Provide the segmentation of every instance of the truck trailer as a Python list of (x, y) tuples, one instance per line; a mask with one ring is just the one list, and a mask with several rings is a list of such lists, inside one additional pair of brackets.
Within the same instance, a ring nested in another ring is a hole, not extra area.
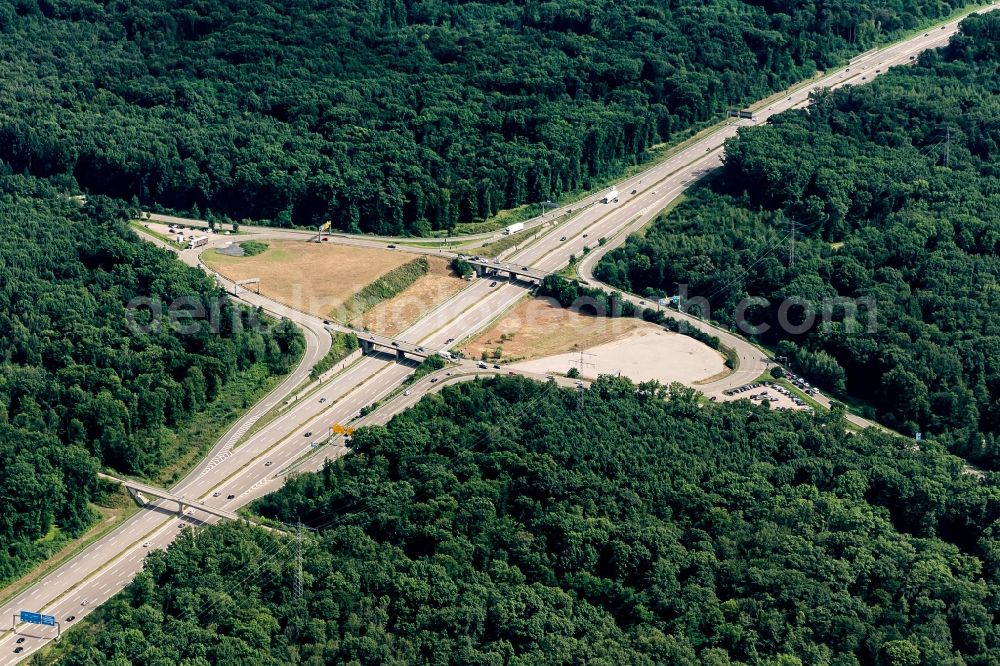
[(503, 235), (510, 235), (517, 232), (521, 231), (525, 228), (525, 224), (522, 222), (509, 225), (503, 231)]
[(201, 236), (192, 238), (191, 238), (188, 244), (188, 249), (192, 249), (203, 246), (207, 244), (209, 240), (207, 236)]
[(602, 203), (606, 204), (613, 203), (617, 203), (619, 199), (619, 194), (616, 188), (614, 188), (608, 192), (602, 200)]

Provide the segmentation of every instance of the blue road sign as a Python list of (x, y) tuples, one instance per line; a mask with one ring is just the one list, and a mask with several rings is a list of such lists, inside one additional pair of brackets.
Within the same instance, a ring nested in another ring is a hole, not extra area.
[(38, 624), (49, 626), (55, 626), (56, 622), (56, 617), (49, 615), (45, 615), (35, 612), (21, 610), (19, 614), (20, 620), (25, 623)]

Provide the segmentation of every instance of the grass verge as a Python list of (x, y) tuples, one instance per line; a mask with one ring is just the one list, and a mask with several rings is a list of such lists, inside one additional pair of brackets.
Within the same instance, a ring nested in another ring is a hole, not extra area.
[(271, 375), (265, 364), (256, 364), (238, 374), (221, 389), (216, 399), (188, 421), (166, 434), (171, 440), (164, 450), (164, 460), (169, 461), (154, 477), (147, 479), (150, 483), (168, 488), (185, 476), (207, 453), (232, 424), (249, 408), (277, 386), (286, 377)]
[(58, 550), (23, 575), (0, 588), (0, 604), (6, 604), (31, 586), (117, 527), (139, 510), (126, 494), (127, 501), (120, 506), (110, 507), (91, 505), (92, 509), (98, 514), (99, 518), (87, 531), (77, 538), (63, 540)]

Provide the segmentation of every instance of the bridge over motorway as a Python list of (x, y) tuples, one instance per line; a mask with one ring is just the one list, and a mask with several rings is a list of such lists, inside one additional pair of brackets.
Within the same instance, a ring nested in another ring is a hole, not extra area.
[(176, 502), (178, 506), (178, 515), (183, 515), (186, 508), (193, 508), (218, 517), (236, 521), (245, 519), (237, 513), (221, 508), (208, 505), (198, 500), (193, 501), (171, 492), (148, 484), (115, 477), (106, 474), (98, 473), (100, 478), (120, 484), (133, 493), (139, 493), (165, 500)]
[(377, 347), (396, 354), (397, 360), (401, 361), (408, 357), (414, 357), (420, 359), (424, 359), (438, 354), (438, 350), (428, 348), (390, 337), (373, 334), (369, 332), (355, 332), (364, 354), (370, 354)]
[(480, 277), (508, 275), (511, 281), (521, 280), (526, 281), (534, 281), (540, 284), (550, 273), (546, 271), (523, 265), (497, 260), (486, 259), (477, 257), (462, 257), (465, 261), (469, 263)]

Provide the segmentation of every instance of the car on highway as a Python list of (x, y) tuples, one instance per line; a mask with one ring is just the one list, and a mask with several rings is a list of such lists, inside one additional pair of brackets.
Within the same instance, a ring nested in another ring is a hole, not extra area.
[(19, 646), (14, 649), (14, 653), (17, 654), (22, 653), (24, 648), (21, 646)]
[(633, 189), (631, 192), (632, 195), (636, 194), (637, 190)]
[(227, 500), (230, 500), (235, 499), (235, 495), (234, 494), (230, 494), (227, 496)]
[(589, 237), (587, 236), (589, 235), (585, 233), (582, 237), (585, 238)]
[(494, 364), (493, 367), (495, 369), (500, 369), (501, 366), (498, 364)]
[(214, 497), (218, 497), (221, 496), (221, 492), (215, 491), (212, 496)]
[(319, 399), (319, 404), (324, 404), (327, 400), (328, 399), (324, 397)]
[(424, 350), (424, 348), (420, 346), (418, 346), (417, 348), (416, 346), (416, 351), (421, 352), (425, 351)]
[(273, 462), (271, 461), (266, 461), (265, 463), (265, 467), (268, 467), (273, 465)]
[(568, 240), (566, 236), (562, 236), (560, 239), (561, 242)]
[(392, 244), (390, 244), (386, 246), (388, 249), (396, 249), (396, 245)]
[(435, 383), (437, 382), (439, 378), (435, 377), (433, 379), (432, 377), (430, 381), (431, 383)]
[(331, 323), (331, 321), (329, 320), (323, 320), (323, 323), (327, 325), (330, 325)]
[(66, 622), (72, 622), (74, 619), (75, 621), (75, 615), (71, 615), (67, 617), (66, 618)]
[(304, 437), (309, 437), (312, 435), (312, 431), (307, 431), (304, 433)]
[(446, 340), (446, 344), (449, 344), (454, 341), (454, 338), (449, 338)]
[(551, 375), (547, 375), (546, 378), (546, 380), (549, 380), (554, 381), (554, 377)]
[(404, 396), (408, 396), (411, 395), (412, 391), (411, 390), (407, 390), (405, 391), (404, 392)]
[(84, 599), (81, 602), (81, 606), (84, 606), (88, 605), (89, 601), (90, 600)]
[(151, 542), (147, 541), (143, 543), (143, 547), (145, 548), (149, 548), (150, 547), (150, 543)]
[(23, 637), (19, 637), (16, 641), (17, 644), (20, 644), (25, 642), (27, 638)]
[(496, 281), (492, 281), (489, 286), (492, 287), (498, 286)]
[(395, 341), (394, 341), (390, 344), (393, 346), (398, 348), (399, 347), (399, 343)]

